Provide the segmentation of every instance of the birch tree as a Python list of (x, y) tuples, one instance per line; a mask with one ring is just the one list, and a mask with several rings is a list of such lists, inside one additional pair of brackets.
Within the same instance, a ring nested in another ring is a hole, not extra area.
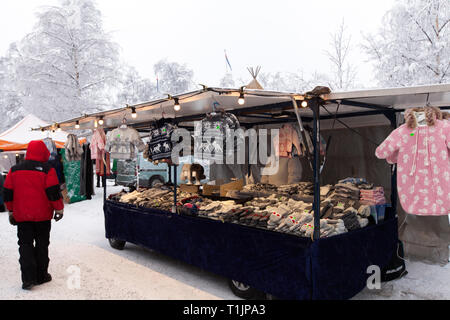
[(56, 121), (75, 116), (85, 113), (99, 111), (110, 105), (110, 91), (117, 83), (120, 76), (119, 67), (119, 47), (111, 40), (111, 36), (103, 30), (101, 14), (92, 0), (61, 0), (60, 6), (54, 6), (46, 7), (37, 14), (38, 21), (33, 31), (24, 38), (18, 46), (18, 57), (16, 63), (16, 70), (19, 80), (17, 89), (24, 93), (23, 106), (27, 111), (50, 120)]
[(343, 19), (335, 33), (331, 34), (331, 51), (326, 51), (327, 56), (331, 62), (333, 67), (333, 77), (330, 83), (331, 90), (337, 90), (344, 91), (354, 86), (356, 75), (356, 67), (352, 64), (350, 54), (352, 48), (351, 43), (351, 37), (347, 33), (344, 20)]
[(2, 121), (0, 121), (0, 129), (1, 131), (5, 130), (17, 122), (27, 114), (23, 106), (23, 97), (17, 89), (17, 76), (15, 70), (15, 63), (16, 57), (13, 55), (17, 53), (16, 44), (12, 44), (5, 56), (0, 58), (0, 113), (2, 116)]
[(450, 0), (399, 0), (393, 8), (383, 17), (383, 25), (376, 35), (366, 35), (364, 47), (367, 54), (374, 63), (376, 72), (376, 78), (382, 86), (404, 86), (450, 82)]
[(116, 105), (122, 106), (126, 104), (132, 105), (149, 101), (157, 97), (157, 89), (155, 83), (148, 79), (142, 77), (139, 73), (134, 67), (128, 66), (123, 66), (123, 77), (120, 82), (119, 93), (117, 97)]
[(193, 80), (194, 72), (190, 69), (184, 64), (180, 64), (176, 62), (168, 62), (166, 58), (157, 62), (154, 66), (154, 73), (158, 76), (159, 81), (158, 90), (159, 91), (158, 95), (161, 96), (168, 94), (174, 95), (187, 92), (191, 90), (196, 86)]

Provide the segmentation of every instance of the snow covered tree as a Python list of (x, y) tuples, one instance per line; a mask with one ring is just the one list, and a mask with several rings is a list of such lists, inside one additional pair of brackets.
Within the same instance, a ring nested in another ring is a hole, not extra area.
[(233, 77), (232, 73), (226, 73), (222, 79), (220, 81), (220, 87), (225, 88), (234, 88), (236, 87), (235, 82), (233, 78)]
[(184, 64), (182, 65), (176, 62), (168, 62), (165, 58), (154, 65), (154, 71), (157, 76), (158, 74), (159, 84), (159, 96), (163, 96), (167, 94), (174, 95), (190, 91), (194, 87), (195, 83), (193, 82), (194, 72), (190, 69)]
[(128, 66), (123, 66), (123, 76), (117, 97), (116, 105), (122, 106), (126, 104), (131, 105), (149, 101), (153, 99), (157, 96), (157, 89), (155, 84), (148, 79), (142, 78), (135, 68)]
[(351, 50), (351, 37), (346, 34), (346, 27), (343, 19), (336, 32), (331, 35), (331, 51), (326, 51), (326, 54), (333, 66), (333, 78), (330, 83), (330, 86), (333, 91), (338, 91), (336, 90), (344, 91), (354, 86), (356, 74), (356, 68), (351, 62), (349, 57)]
[(306, 79), (304, 86), (305, 90), (302, 91), (305, 92), (309, 91), (313, 89), (317, 86), (326, 86), (332, 89), (332, 81), (327, 74), (324, 74), (317, 71), (314, 71), (314, 72), (310, 77)]
[(364, 47), (371, 60), (375, 62), (376, 76), (381, 86), (402, 86), (450, 82), (450, 0), (399, 0), (393, 8), (383, 17), (383, 26), (376, 35), (367, 35)]
[(8, 128), (17, 122), (27, 114), (22, 105), (22, 95), (16, 90), (17, 84), (17, 77), (15, 71), (15, 67), (14, 63), (16, 59), (15, 55), (17, 52), (15, 44), (12, 44), (6, 56), (0, 58), (0, 114), (2, 114), (2, 120), (0, 123), (0, 128), (2, 131)]
[(303, 74), (300, 70), (299, 72), (275, 72), (261, 73), (258, 80), (264, 89), (269, 90), (291, 92), (303, 92), (306, 88), (306, 82), (304, 78)]
[(45, 7), (42, 11), (37, 14), (38, 20), (33, 31), (24, 38), (18, 46), (19, 57), (16, 62), (16, 70), (18, 78), (18, 90), (24, 93), (23, 106), (28, 112), (33, 113), (48, 120), (57, 121), (89, 112), (94, 112), (109, 107), (111, 102), (109, 90), (116, 85), (120, 75), (119, 68), (119, 49), (108, 34), (103, 30), (101, 14), (92, 0), (61, 0), (60, 6)]

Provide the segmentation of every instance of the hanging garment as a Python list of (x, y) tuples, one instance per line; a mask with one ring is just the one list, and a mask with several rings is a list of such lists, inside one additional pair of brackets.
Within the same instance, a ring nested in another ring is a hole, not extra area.
[(66, 152), (65, 153), (65, 157), (67, 161), (80, 161), (82, 156), (83, 151), (81, 146), (76, 135), (72, 134), (68, 134), (67, 140), (65, 144), (65, 148)]
[[(429, 107), (422, 109), (410, 109), (406, 111), (405, 116), (406, 123), (395, 130), (388, 137), (376, 150), (376, 156), (380, 159), (386, 159), (389, 164), (398, 163), (397, 176), (399, 198), (403, 209), (410, 214), (429, 216), (446, 215), (450, 213), (450, 164), (449, 160), (450, 138), (450, 122), (443, 120), (436, 120), (442, 117), (438, 108)], [(419, 111), (425, 112), (425, 125), (419, 126), (415, 113)]]
[(56, 158), (53, 160), (49, 160), (48, 162), (56, 171), (60, 185), (63, 185), (65, 182), (64, 172), (62, 158), (61, 154), (58, 151)]
[(283, 157), (292, 158), (293, 145), (296, 148), (298, 153), (302, 152), (300, 145), (299, 137), (296, 130), (289, 124), (285, 124), (279, 129), (279, 133), (278, 135), (279, 141), (278, 145), (274, 145), (275, 153), (276, 156)]
[(97, 175), (102, 177), (105, 173), (105, 164), (106, 166), (106, 174), (107, 176), (111, 175), (111, 158), (110, 153), (104, 151), (100, 158), (96, 160), (96, 173)]
[(0, 171), (0, 212), (4, 212), (5, 210), (5, 208), (3, 198), (3, 189), (4, 179), (2, 174)]
[(99, 160), (95, 162), (96, 168), (96, 174), (100, 176), (104, 176), (104, 164), (106, 164), (106, 171), (107, 175), (110, 175), (110, 154), (105, 150), (106, 146), (106, 136), (102, 128), (96, 128), (91, 140), (90, 148), (91, 152), (91, 160)]
[(83, 144), (83, 155), (81, 161), (80, 187), (80, 195), (85, 196), (88, 200), (92, 199), (92, 195), (94, 194), (93, 181), (93, 165), (91, 157), (91, 150), (89, 144)]
[(92, 160), (95, 160), (101, 158), (103, 151), (104, 153), (106, 142), (106, 135), (103, 129), (101, 128), (97, 128), (96, 130), (95, 128), (93, 135), (91, 139), (90, 150), (91, 148), (91, 156)]
[(42, 140), (46, 146), (50, 153), (50, 156), (49, 161), (55, 160), (57, 157), (58, 153), (55, 142), (50, 138), (46, 138)]
[(134, 159), (136, 155), (135, 149), (137, 148), (140, 152), (144, 151), (145, 145), (140, 137), (138, 131), (132, 128), (118, 128), (108, 132), (106, 140), (105, 150), (111, 153), (111, 158), (121, 160), (127, 160)]
[(81, 165), (81, 161), (67, 161), (66, 152), (66, 148), (61, 150), (63, 161), (64, 174), (66, 183), (66, 190), (62, 193), (67, 195), (67, 203), (74, 203), (86, 200), (86, 197), (80, 195)]
[(170, 120), (162, 119), (159, 121), (155, 122), (151, 128), (151, 138), (148, 145), (148, 151), (147, 158), (152, 161), (156, 161), (171, 158), (173, 145), (172, 140), (172, 133), (177, 129), (176, 125), (172, 124)]
[[(196, 159), (211, 160), (219, 163), (227, 163), (226, 159), (234, 159), (234, 163), (236, 164), (236, 155), (243, 150), (244, 142), (244, 136), (237, 131), (241, 127), (236, 116), (230, 113), (220, 112), (206, 115), (206, 118), (195, 123), (195, 130), (194, 135), (195, 139), (194, 144), (194, 152), (196, 156)], [(231, 144), (227, 147), (227, 140)], [(233, 139), (233, 148), (231, 145)]]

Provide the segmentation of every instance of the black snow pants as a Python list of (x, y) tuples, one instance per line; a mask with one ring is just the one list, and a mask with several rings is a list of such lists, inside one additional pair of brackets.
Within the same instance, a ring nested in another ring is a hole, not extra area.
[(18, 241), (20, 258), (19, 261), (21, 269), (22, 279), (22, 283), (29, 283), (38, 282), (44, 279), (48, 272), (49, 261), (48, 253), (48, 249), (50, 242), (51, 221), (46, 221), (42, 222), (24, 222), (18, 223)]

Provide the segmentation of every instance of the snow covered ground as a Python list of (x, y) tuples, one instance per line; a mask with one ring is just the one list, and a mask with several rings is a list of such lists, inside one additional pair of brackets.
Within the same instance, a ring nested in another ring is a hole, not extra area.
[[(52, 225), (50, 252), (50, 272), (54, 278), (52, 282), (34, 288), (29, 292), (21, 290), (21, 286), (16, 229), (9, 225), (6, 212), (0, 215), (0, 299), (42, 299), (46, 300), (61, 299), (139, 299), (166, 300), (203, 299), (207, 300), (226, 299), (238, 299), (231, 292), (225, 279), (197, 268), (128, 243), (124, 251), (118, 251), (111, 248), (104, 234), (104, 219), (102, 211), (102, 189), (96, 189), (97, 195), (91, 200), (66, 206), (64, 219)], [(383, 284), (381, 290), (376, 291), (366, 289), (353, 299), (450, 299), (450, 264), (444, 267), (416, 262), (407, 262), (408, 275), (399, 280)], [(109, 187), (109, 191), (120, 191), (118, 187)], [(80, 281), (78, 286), (76, 281), (78, 272)]]

